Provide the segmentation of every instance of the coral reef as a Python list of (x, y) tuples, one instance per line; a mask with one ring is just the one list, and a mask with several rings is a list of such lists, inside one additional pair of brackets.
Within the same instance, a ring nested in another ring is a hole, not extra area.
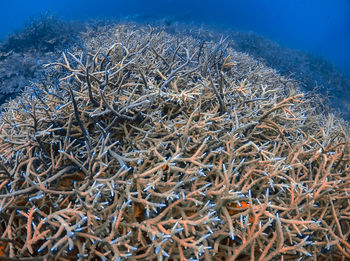
[[(343, 120), (331, 114), (325, 115), (314, 109), (314, 97), (303, 95), (292, 80), (283, 77), (246, 54), (234, 51), (224, 39), (217, 42), (202, 42), (185, 35), (176, 37), (158, 29), (129, 25), (106, 26), (82, 34), (84, 49), (73, 48), (57, 61), (46, 65), (47, 70), (52, 72), (44, 83), (35, 83), (21, 95), (5, 104), (0, 119), (0, 255), (11, 259), (40, 260), (244, 260), (253, 257), (257, 260), (291, 259), (320, 260), (350, 258), (349, 154), (350, 150), (348, 127)], [(59, 77), (59, 84), (50, 84), (50, 76), (53, 83)]]
[(67, 22), (47, 13), (44, 13), (37, 17), (32, 17), (28, 22), (23, 29), (7, 37), (1, 47), (2, 51), (7, 50), (11, 50), (15, 52), (25, 52), (29, 50), (34, 50), (37, 52), (51, 52), (58, 48), (66, 47), (71, 45), (83, 25), (82, 23)]
[(7, 100), (16, 96), (24, 89), (24, 86), (29, 85), (30, 81), (37, 81), (42, 80), (45, 72), (42, 67), (42, 65), (51, 61), (56, 60), (60, 57), (62, 49), (78, 43), (78, 32), (82, 31), (84, 27), (83, 23), (66, 22), (47, 14), (42, 14), (41, 16), (32, 18), (23, 29), (7, 37), (4, 41), (0, 43), (0, 105)]
[(191, 25), (179, 23), (175, 23), (168, 26), (158, 23), (168, 32), (175, 34), (187, 34), (191, 35), (195, 38), (204, 41), (219, 41), (221, 36), (225, 36), (230, 42), (229, 46), (237, 51), (246, 53), (270, 67), (277, 70), (280, 74), (288, 78), (292, 77), (295, 80), (299, 82), (301, 89), (305, 92), (311, 92), (316, 93), (323, 98), (323, 103), (319, 105), (323, 111), (332, 111), (332, 113), (337, 114), (350, 122), (350, 103), (348, 98), (350, 95), (350, 78), (330, 62), (324, 58), (314, 54), (288, 48), (281, 45), (253, 32), (241, 31), (236, 31), (229, 28), (221, 28), (215, 27), (208, 31), (208, 26)]
[(234, 42), (232, 47), (236, 50), (245, 52), (251, 55), (257, 59), (262, 59), (267, 66), (277, 69), (282, 75), (288, 75), (303, 84), (303, 90), (308, 91), (312, 91), (316, 86), (317, 92), (328, 98), (330, 107), (337, 113), (350, 122), (350, 104), (349, 100), (345, 98), (350, 96), (350, 79), (347, 77), (329, 61), (312, 53), (307, 53), (283, 47), (261, 36), (252, 33), (242, 32), (234, 32), (230, 35)]
[[(165, 31), (175, 36), (184, 34), (191, 36), (199, 41), (209, 41), (218, 42), (223, 35), (228, 38), (229, 46), (237, 51), (246, 53), (270, 67), (277, 70), (280, 74), (288, 78), (292, 76), (294, 80), (298, 81), (301, 89), (311, 94), (316, 94), (322, 102), (315, 104), (323, 111), (329, 111), (342, 117), (350, 123), (350, 103), (347, 98), (350, 94), (350, 79), (330, 62), (323, 58), (315, 55), (287, 48), (252, 32), (238, 31), (222, 28), (178, 22), (184, 17), (150, 17), (137, 15), (122, 18), (123, 23), (137, 20), (140, 25), (150, 24), (155, 27), (160, 27)], [(41, 81), (45, 73), (42, 69), (42, 64), (58, 59), (63, 49), (71, 48), (76, 45), (82, 48), (83, 40), (80, 36), (80, 32), (85, 32), (87, 28), (96, 32), (101, 27), (115, 25), (117, 20), (91, 20), (83, 22), (66, 22), (46, 13), (31, 19), (23, 29), (7, 37), (4, 42), (0, 43), (0, 105), (10, 98), (14, 98), (27, 85), (34, 81)]]

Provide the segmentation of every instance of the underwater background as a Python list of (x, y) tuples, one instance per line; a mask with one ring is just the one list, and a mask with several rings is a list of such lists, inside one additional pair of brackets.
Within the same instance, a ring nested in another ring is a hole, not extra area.
[[(52, 44), (53, 48), (66, 48), (74, 42), (74, 36), (81, 28), (77, 24), (94, 19), (113, 21), (130, 21), (142, 23), (156, 23), (169, 28), (179, 22), (189, 25), (205, 25), (224, 34), (229, 31), (238, 51), (246, 52), (256, 58), (262, 60), (269, 66), (277, 70), (283, 75), (290, 76), (300, 81), (306, 91), (317, 90), (330, 100), (331, 106), (341, 113), (345, 119), (350, 120), (350, 107), (347, 101), (350, 87), (350, 1), (346, 0), (328, 1), (305, 0), (283, 1), (276, 0), (262, 1), (255, 0), (243, 1), (223, 0), (219, 1), (181, 0), (177, 1), (173, 0), (158, 1), (154, 0), (110, 1), (105, 0), (95, 1), (70, 1), (66, 0), (58, 1), (32, 1), (16, 0), (12, 1), (2, 1), (2, 14), (0, 18), (1, 62), (12, 49), (18, 52), (32, 41), (33, 46), (37, 46), (38, 35), (31, 37), (21, 35), (27, 41), (13, 41), (15, 34), (19, 39), (21, 32), (39, 23), (41, 19), (47, 23), (57, 23), (58, 30), (53, 29), (57, 35), (61, 34), (61, 38)], [(27, 76), (16, 78), (17, 82), (8, 83), (4, 80), (10, 79), (9, 75), (0, 72), (0, 84), (2, 92), (8, 87), (8, 94), (12, 94), (15, 89), (26, 84)], [(62, 24), (61, 21), (74, 21), (75, 25)], [(46, 38), (54, 37), (49, 33)], [(55, 18), (49, 22), (52, 14)], [(58, 42), (63, 45), (57, 47)], [(18, 87), (11, 88), (11, 84)]]

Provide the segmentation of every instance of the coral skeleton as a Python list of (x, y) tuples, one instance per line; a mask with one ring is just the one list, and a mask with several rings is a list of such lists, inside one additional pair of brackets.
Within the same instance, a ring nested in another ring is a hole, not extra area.
[(0, 259), (11, 260), (275, 260), (350, 260), (350, 255), (350, 174), (350, 146), (347, 126), (339, 117), (318, 113), (312, 105), (316, 99), (300, 92), (296, 83), (248, 56), (232, 49), (224, 38), (217, 42), (200, 42), (188, 35), (174, 36), (159, 29), (126, 24), (101, 28), (84, 32), (85, 46), (62, 52), (62, 58), (56, 62), (45, 65), (47, 72), (60, 79), (33, 84), (18, 97), (4, 104), (0, 117)]

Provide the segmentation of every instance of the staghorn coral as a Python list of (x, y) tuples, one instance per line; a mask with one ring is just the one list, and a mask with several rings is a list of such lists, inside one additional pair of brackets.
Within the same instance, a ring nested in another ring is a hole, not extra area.
[(218, 41), (223, 34), (230, 40), (230, 47), (237, 51), (246, 53), (270, 67), (277, 70), (283, 76), (289, 77), (292, 76), (294, 80), (298, 81), (301, 89), (305, 92), (316, 92), (324, 100), (316, 105), (323, 111), (329, 111), (338, 115), (349, 122), (350, 120), (350, 103), (348, 98), (350, 95), (350, 80), (348, 76), (328, 60), (315, 54), (300, 51), (288, 48), (281, 45), (253, 32), (240, 31), (224, 28), (220, 29), (216, 26), (209, 30), (208, 26), (200, 26), (193, 24), (190, 27), (188, 24), (176, 23), (168, 25), (161, 23), (157, 23), (165, 28), (163, 29), (173, 34), (188, 34), (199, 40), (206, 41)]
[(350, 257), (349, 234), (349, 157), (350, 149), (346, 124), (336, 117), (319, 115), (312, 106), (312, 99), (299, 93), (294, 83), (246, 55), (230, 49), (226, 41), (200, 43), (188, 36), (175, 37), (154, 28), (136, 27), (131, 24), (100, 28), (96, 36), (91, 30), (85, 33), (85, 51), (74, 49), (62, 55), (62, 59), (46, 66), (60, 76), (60, 85), (37, 84), (20, 96), (4, 105), (0, 122), (0, 255), (27, 260), (195, 260), (244, 260), (253, 256), (256, 260), (334, 258), (345, 259)]

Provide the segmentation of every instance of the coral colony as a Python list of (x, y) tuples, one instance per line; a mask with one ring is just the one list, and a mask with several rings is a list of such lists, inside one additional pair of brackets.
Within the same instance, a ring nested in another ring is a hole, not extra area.
[(0, 259), (7, 260), (250, 260), (349, 260), (350, 256), (350, 163), (350, 147), (346, 124), (339, 118), (317, 112), (313, 106), (315, 99), (299, 92), (295, 83), (246, 55), (232, 50), (225, 38), (217, 42), (205, 42), (183, 35), (175, 37), (159, 29), (129, 25), (102, 27), (95, 31), (84, 32), (85, 46), (65, 51), (59, 61), (45, 65), (50, 76), (61, 81), (34, 83), (21, 95), (5, 104), (0, 121)]

